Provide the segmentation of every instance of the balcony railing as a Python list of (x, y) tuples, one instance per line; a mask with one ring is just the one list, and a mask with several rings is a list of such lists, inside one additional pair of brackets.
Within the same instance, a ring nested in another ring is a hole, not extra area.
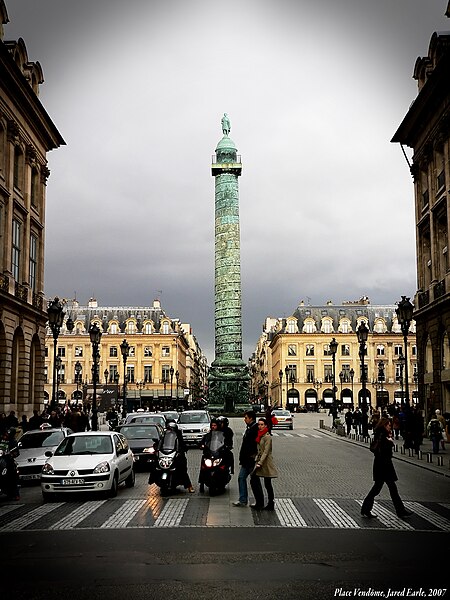
[(17, 282), (15, 282), (15, 296), (21, 300), (25, 302), (27, 302), (28, 298), (28, 291), (27, 287)]
[(2, 274), (0, 274), (0, 289), (5, 292), (8, 292), (9, 290), (9, 279), (6, 275)]
[(421, 292), (418, 295), (418, 304), (419, 308), (422, 308), (428, 304), (429, 304), (430, 299), (429, 290), (425, 290), (427, 291)]

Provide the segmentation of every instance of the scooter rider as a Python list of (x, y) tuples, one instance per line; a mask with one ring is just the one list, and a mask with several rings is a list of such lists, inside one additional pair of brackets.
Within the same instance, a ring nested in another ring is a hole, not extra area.
[(0, 450), (3, 450), (2, 459), (6, 465), (7, 469), (5, 480), (5, 489), (8, 499), (16, 500), (20, 500), (20, 494), (19, 479), (17, 471), (17, 467), (14, 459), (20, 454), (19, 447), (16, 437), (16, 429), (12, 426), (4, 434), (0, 442)]
[[(188, 490), (190, 493), (194, 493), (194, 488), (192, 485), (187, 469), (187, 460), (186, 456), (187, 448), (184, 442), (181, 431), (179, 430), (178, 426), (175, 421), (169, 421), (166, 425), (166, 431), (176, 432), (178, 443), (178, 447), (177, 468), (179, 469), (180, 479), (184, 488)], [(163, 437), (160, 443), (163, 444)]]
[(226, 456), (225, 456), (227, 463), (230, 468), (230, 473), (234, 475), (234, 456), (232, 451), (233, 447), (233, 442), (234, 434), (233, 430), (229, 426), (229, 421), (227, 417), (223, 416), (218, 416), (217, 421), (219, 426), (219, 430), (223, 431), (226, 450)]

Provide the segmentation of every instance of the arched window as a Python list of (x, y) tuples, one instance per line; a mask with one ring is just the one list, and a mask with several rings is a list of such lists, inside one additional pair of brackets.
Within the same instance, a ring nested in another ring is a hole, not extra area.
[(334, 332), (332, 321), (330, 318), (325, 318), (322, 320), (321, 331), (323, 333), (330, 334)]
[(443, 370), (448, 369), (450, 368), (450, 351), (449, 338), (446, 332), (445, 332), (442, 339), (442, 368)]
[(296, 325), (295, 320), (291, 319), (289, 319), (287, 325), (287, 332), (291, 334), (295, 333), (296, 331)]
[(424, 372), (427, 373), (432, 373), (433, 369), (433, 351), (432, 347), (431, 340), (428, 338), (425, 350), (425, 365)]
[(387, 328), (386, 327), (384, 320), (379, 318), (380, 319), (376, 319), (374, 326), (374, 332), (379, 333), (385, 333)]
[(338, 330), (341, 333), (347, 334), (351, 332), (351, 328), (350, 323), (348, 319), (341, 319)]
[(146, 322), (144, 326), (144, 333), (148, 335), (152, 334), (152, 327), (151, 323)]
[(304, 322), (303, 328), (303, 332), (309, 334), (314, 333), (317, 331), (315, 321), (311, 318), (307, 318)]
[(136, 325), (135, 321), (131, 320), (127, 322), (127, 333), (130, 334), (134, 334), (136, 331)]
[(169, 324), (168, 322), (164, 322), (162, 326), (162, 333), (165, 334), (169, 334)]
[(110, 334), (117, 334), (118, 332), (118, 326), (117, 322), (114, 322), (110, 324), (109, 331)]
[(376, 350), (377, 356), (385, 356), (385, 346), (381, 344), (378, 344)]

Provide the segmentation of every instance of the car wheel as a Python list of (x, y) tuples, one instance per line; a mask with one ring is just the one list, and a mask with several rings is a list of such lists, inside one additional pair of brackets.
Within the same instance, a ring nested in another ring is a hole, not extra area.
[(109, 497), (113, 498), (117, 496), (118, 488), (118, 477), (117, 473), (115, 473), (112, 482), (111, 487), (109, 491)]
[(130, 475), (126, 478), (125, 483), (125, 484), (127, 488), (131, 488), (134, 487), (135, 483), (135, 472), (133, 468), (132, 469)]

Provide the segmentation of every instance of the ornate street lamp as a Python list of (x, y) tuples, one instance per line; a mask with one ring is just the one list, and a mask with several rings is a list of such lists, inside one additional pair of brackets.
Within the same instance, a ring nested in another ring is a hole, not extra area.
[(279, 374), (280, 388), (280, 408), (282, 408), (282, 386), (283, 372), (280, 368)]
[(343, 384), (345, 376), (343, 371), (341, 370), (339, 374), (340, 384), (341, 382), (340, 395), (340, 399), (342, 402), (342, 392)]
[(352, 404), (352, 409), (354, 408), (354, 404), (353, 389), (353, 383), (355, 371), (352, 367), (349, 372), (349, 374), (351, 381), (351, 386)]
[(335, 359), (338, 346), (338, 344), (335, 338), (333, 337), (329, 345), (330, 350), (332, 357), (332, 378), (333, 388), (332, 392), (333, 404), (333, 409), (336, 410), (336, 396), (335, 373)]
[(127, 412), (126, 388), (127, 386), (127, 376), (126, 365), (129, 354), (130, 347), (125, 338), (120, 345), (123, 360), (124, 370), (123, 398), (122, 415), (124, 417), (126, 416)]
[(175, 373), (176, 383), (176, 410), (178, 413), (179, 403), (178, 395), (179, 381), (179, 372), (178, 369)]
[(116, 371), (115, 370), (114, 377), (114, 382), (116, 385), (116, 406), (118, 405), (119, 397), (119, 373)]
[(402, 296), (402, 300), (398, 304), (396, 311), (398, 321), (401, 327), (404, 341), (405, 379), (405, 386), (406, 404), (409, 408), (409, 393), (408, 370), (407, 338), (410, 326), (413, 316), (414, 306), (406, 296)]
[(57, 404), (59, 407), (59, 392), (60, 376), (60, 372), (62, 364), (62, 360), (60, 356), (57, 356), (56, 361), (56, 380), (57, 384), (56, 391)]
[(403, 395), (404, 385), (403, 386), (404, 379), (403, 374), (405, 366), (405, 357), (401, 354), (398, 359), (399, 370), (400, 370), (399, 378), (401, 390), (401, 405), (403, 408), (404, 402), (404, 393)]
[(385, 380), (384, 363), (384, 362), (380, 360), (378, 364), (378, 377), (377, 377), (379, 385), (379, 403), (383, 409), (384, 404), (382, 400), (382, 396), (383, 386)]
[(172, 365), (169, 370), (170, 376), (170, 387), (171, 409), (173, 409), (173, 381), (174, 369)]
[(363, 392), (363, 409), (367, 410), (366, 383), (366, 374), (364, 360), (366, 349), (366, 344), (368, 337), (369, 330), (366, 325), (365, 321), (362, 321), (357, 331), (357, 336), (360, 347), (359, 350), (359, 355), (361, 363), (361, 380)]
[(109, 373), (108, 369), (105, 369), (104, 373), (105, 383), (105, 387), (106, 387), (108, 383), (108, 379)]
[(98, 429), (97, 400), (97, 392), (98, 370), (100, 356), (99, 352), (99, 348), (102, 332), (96, 323), (92, 323), (89, 329), (89, 334), (92, 347), (93, 373), (93, 391), (92, 414), (92, 430), (97, 431)]
[(57, 376), (56, 368), (57, 348), (57, 340), (63, 323), (65, 312), (64, 314), (63, 306), (58, 297), (55, 297), (53, 301), (49, 302), (47, 310), (49, 326), (52, 332), (54, 344), (53, 363), (52, 399), (50, 408), (54, 409), (57, 404), (56, 392)]
[(82, 370), (82, 366), (80, 362), (81, 361), (76, 361), (75, 366), (75, 377), (77, 386), (76, 391), (76, 404), (78, 404), (79, 398), (79, 386), (80, 374)]

